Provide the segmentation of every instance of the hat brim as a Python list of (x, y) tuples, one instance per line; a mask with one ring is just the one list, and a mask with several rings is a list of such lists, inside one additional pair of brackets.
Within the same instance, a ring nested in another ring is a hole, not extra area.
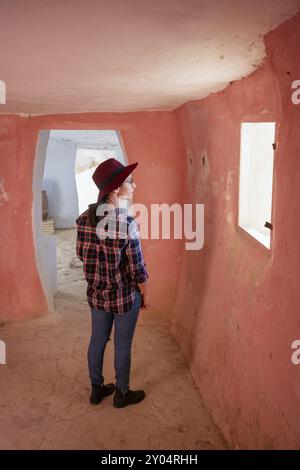
[(126, 179), (138, 165), (138, 162), (134, 163), (126, 166), (122, 172), (117, 175), (106, 185), (99, 191), (97, 202), (99, 202), (108, 194), (115, 189), (117, 189)]

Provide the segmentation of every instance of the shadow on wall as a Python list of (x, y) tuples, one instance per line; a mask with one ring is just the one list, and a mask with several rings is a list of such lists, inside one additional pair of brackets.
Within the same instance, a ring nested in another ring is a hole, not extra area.
[[(55, 228), (58, 228), (59, 222), (58, 223), (59, 214), (62, 212), (64, 203), (62, 192), (59, 185), (56, 180), (50, 179), (43, 179), (43, 190), (45, 190), (47, 195), (48, 205), (48, 217), (54, 219)], [(72, 220), (70, 225), (73, 226)]]
[(53, 218), (55, 228), (63, 229), (75, 227), (75, 221), (78, 215), (78, 198), (75, 177), (76, 144), (65, 139), (60, 139), (53, 137), (51, 132), (46, 152), (46, 155), (43, 178), (43, 187), (47, 192), (49, 207), (49, 216)]

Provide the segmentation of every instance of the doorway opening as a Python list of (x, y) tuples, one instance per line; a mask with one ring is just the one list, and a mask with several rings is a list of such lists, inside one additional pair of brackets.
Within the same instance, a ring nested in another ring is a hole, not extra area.
[(39, 134), (36, 152), (33, 183), (33, 230), (37, 265), (50, 312), (54, 310), (54, 297), (58, 292), (63, 295), (82, 295), (85, 284), (80, 284), (81, 279), (78, 268), (82, 266), (76, 256), (75, 246), (76, 242), (76, 220), (79, 215), (86, 210), (89, 204), (97, 201), (98, 190), (92, 179), (92, 174), (98, 164), (107, 159), (113, 157), (126, 166), (127, 160), (120, 133), (115, 130), (57, 130), (41, 130)]

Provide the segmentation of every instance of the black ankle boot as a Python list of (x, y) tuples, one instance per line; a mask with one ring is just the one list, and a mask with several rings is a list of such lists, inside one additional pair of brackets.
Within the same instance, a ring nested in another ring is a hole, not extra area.
[(145, 398), (145, 392), (142, 390), (133, 391), (133, 390), (122, 391), (117, 388), (116, 387), (113, 401), (113, 405), (118, 408), (126, 407), (126, 406), (139, 403), (140, 402)]
[(90, 397), (90, 403), (94, 405), (98, 405), (102, 401), (103, 397), (110, 395), (114, 392), (115, 388), (114, 384), (110, 383), (111, 384), (104, 385), (92, 384), (92, 389)]

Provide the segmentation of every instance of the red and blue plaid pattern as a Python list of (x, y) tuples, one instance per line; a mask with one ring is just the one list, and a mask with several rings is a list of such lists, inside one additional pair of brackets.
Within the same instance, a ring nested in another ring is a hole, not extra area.
[[(76, 220), (77, 228), (77, 234), (76, 253), (80, 260), (83, 261), (83, 271), (88, 284), (87, 289), (87, 297), (89, 305), (94, 308), (120, 314), (124, 313), (130, 310), (135, 300), (135, 289), (137, 284), (145, 282), (148, 277), (147, 269), (143, 257), (138, 228), (133, 217), (127, 215), (127, 211), (116, 207), (110, 214), (115, 217), (116, 223), (115, 228), (116, 232), (112, 238), (99, 239), (96, 232), (97, 228), (89, 225), (87, 211), (80, 215)], [(118, 237), (119, 223), (127, 224), (127, 238)]]

